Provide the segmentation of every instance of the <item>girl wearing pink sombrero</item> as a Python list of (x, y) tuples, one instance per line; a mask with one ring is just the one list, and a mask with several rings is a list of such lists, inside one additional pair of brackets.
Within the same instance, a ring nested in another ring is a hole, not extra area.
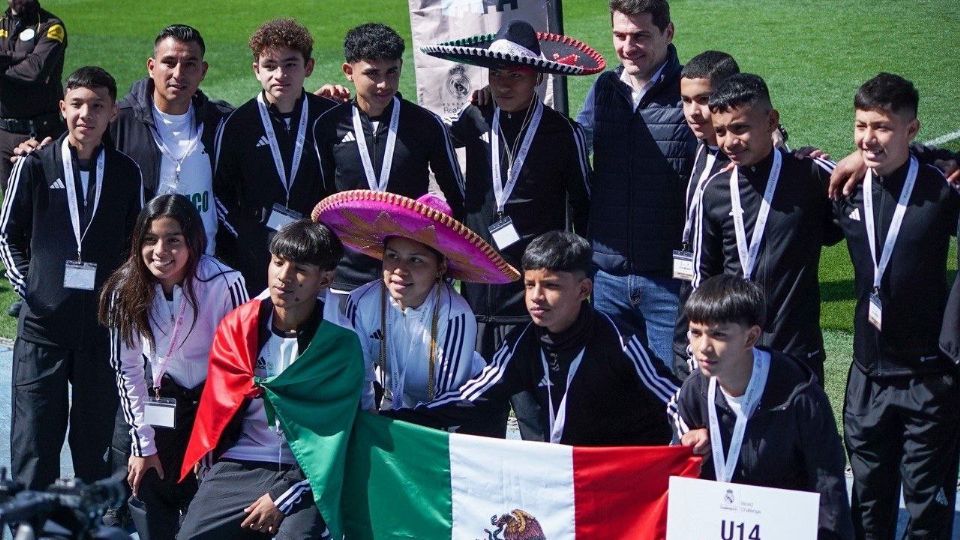
[[(509, 283), (520, 276), (495, 250), (472, 231), (450, 216), (450, 209), (442, 199), (429, 194), (415, 200), (391, 193), (354, 189), (336, 194), (321, 201), (313, 211), (313, 219), (322, 222), (336, 232), (346, 247), (383, 261), (382, 277), (350, 292), (345, 315), (359, 336), (364, 351), (367, 379), (362, 405), (367, 410), (411, 408), (467, 381), (485, 366), (483, 359), (475, 354), (476, 320), (470, 307), (445, 278), (482, 283)], [(385, 390), (379, 407), (375, 404), (374, 381)]]

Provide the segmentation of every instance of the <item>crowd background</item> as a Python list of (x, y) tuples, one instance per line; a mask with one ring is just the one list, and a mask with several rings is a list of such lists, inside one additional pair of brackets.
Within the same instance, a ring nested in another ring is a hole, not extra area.
[[(726, 50), (736, 58), (742, 70), (762, 75), (768, 83), (773, 101), (790, 136), (790, 148), (815, 145), (839, 158), (852, 151), (852, 95), (862, 82), (882, 70), (897, 73), (913, 81), (920, 93), (921, 142), (941, 139), (954, 132), (956, 138), (940, 144), (956, 152), (960, 147), (960, 89), (953, 74), (960, 72), (960, 57), (948, 53), (960, 39), (960, 14), (948, 0), (915, 2), (810, 0), (780, 4), (733, 0), (686, 0), (671, 2), (671, 15), (676, 27), (675, 41), (681, 62), (706, 49)], [(308, 27), (314, 35), (316, 67), (305, 86), (311, 90), (326, 82), (344, 83), (341, 69), (343, 31), (362, 22), (376, 20), (394, 27), (408, 43), (400, 85), (402, 95), (415, 101), (415, 76), (407, 1), (399, 0), (328, 0), (306, 3), (295, 0), (209, 0), (199, 4), (168, 0), (47, 0), (42, 5), (63, 19), (71, 36), (64, 74), (84, 65), (99, 64), (116, 77), (121, 96), (133, 81), (142, 78), (154, 33), (174, 21), (194, 26), (204, 34), (210, 68), (201, 87), (207, 95), (239, 106), (257, 91), (258, 85), (250, 71), (251, 57), (245, 40), (259, 24), (274, 17), (291, 16)], [(819, 274), (824, 301), (822, 321), (827, 350), (826, 389), (839, 419), (852, 342), (853, 279), (846, 247), (842, 244), (824, 250)], [(564, 33), (593, 45), (613, 64), (617, 63), (610, 39), (610, 20), (604, 3), (596, 0), (563, 0)], [(570, 116), (575, 117), (595, 77), (569, 78)], [(16, 319), (0, 316), (0, 337), (15, 338)], [(0, 307), (4, 312), (15, 296), (6, 280), (0, 280)], [(956, 255), (950, 257), (951, 270), (956, 268)]]

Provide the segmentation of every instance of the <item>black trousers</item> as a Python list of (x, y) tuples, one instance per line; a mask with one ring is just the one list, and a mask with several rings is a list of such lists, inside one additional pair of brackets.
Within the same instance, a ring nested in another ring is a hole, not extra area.
[(844, 437), (854, 478), (851, 506), (856, 537), (860, 539), (893, 539), (895, 535), (901, 485), (908, 517), (905, 538), (950, 539), (955, 509), (958, 459), (958, 435), (960, 431), (960, 387), (954, 372), (921, 376), (869, 377), (854, 365), (850, 368), (844, 407)]
[[(76, 476), (87, 483), (110, 476), (110, 469), (107, 460), (118, 402), (114, 371), (108, 363), (108, 341), (106, 333), (91, 340), (91, 346), (84, 350), (68, 349), (17, 339), (13, 349), (12, 390), (11, 461), (14, 478), (30, 489), (44, 489), (60, 476), (60, 454), (69, 425), (69, 444)], [(68, 389), (72, 389), (72, 399), (68, 397)]]
[(162, 480), (153, 468), (142, 478), (138, 497), (130, 496), (129, 505), (131, 517), (142, 540), (174, 539), (179, 528), (182, 517), (186, 512), (198, 488), (195, 478), (190, 477), (182, 482), (178, 481), (185, 451), (191, 436), (201, 389), (185, 390), (176, 385), (166, 374), (161, 385), (161, 397), (177, 399), (176, 418), (176, 428), (155, 427), (154, 441), (164, 474)]
[[(269, 467), (264, 464), (219, 460), (205, 475), (185, 517), (177, 538), (184, 540), (232, 540), (236, 539), (267, 540), (271, 535), (239, 527), (247, 515), (243, 510), (273, 487), (283, 476), (285, 471), (278, 471), (275, 466)], [(312, 492), (308, 492), (297, 501), (289, 514), (282, 520), (278, 533), (272, 537), (284, 540), (329, 539), (329, 533), (312, 496)]]
[[(518, 425), (522, 440), (545, 441), (545, 431), (540, 421), (540, 407), (531, 392), (523, 391), (511, 397), (510, 404), (505, 406), (485, 422), (477, 434), (493, 437), (505, 438), (507, 420), (511, 405), (518, 421)], [(505, 336), (522, 324), (478, 323), (477, 336), (477, 350), (489, 364), (492, 360), (494, 355), (504, 342)]]

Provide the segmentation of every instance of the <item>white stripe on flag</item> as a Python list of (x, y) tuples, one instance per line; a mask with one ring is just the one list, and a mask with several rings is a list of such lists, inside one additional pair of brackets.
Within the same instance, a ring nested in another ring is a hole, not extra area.
[(485, 529), (493, 533), (498, 519), (508, 524), (515, 518), (517, 510), (522, 512), (536, 521), (550, 540), (571, 539), (575, 538), (573, 464), (572, 447), (538, 442), (516, 441), (452, 434), (449, 441), (453, 524), (453, 538), (486, 538)]

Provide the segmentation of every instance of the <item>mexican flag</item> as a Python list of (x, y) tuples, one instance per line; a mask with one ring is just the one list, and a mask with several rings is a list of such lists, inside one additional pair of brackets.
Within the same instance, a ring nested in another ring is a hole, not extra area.
[(355, 420), (345, 471), (342, 502), (343, 528), (349, 540), (398, 538), (409, 539), (525, 540), (592, 539), (610, 538), (661, 539), (665, 537), (668, 483), (670, 475), (697, 477), (701, 462), (685, 447), (658, 447), (586, 448), (544, 443), (504, 440), (453, 434), (362, 413)]

